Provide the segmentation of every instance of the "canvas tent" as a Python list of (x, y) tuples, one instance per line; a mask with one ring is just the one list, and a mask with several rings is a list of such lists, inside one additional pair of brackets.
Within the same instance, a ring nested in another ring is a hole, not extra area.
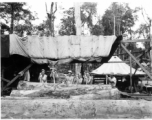
[(35, 35), (24, 37), (20, 37), (14, 34), (10, 34), (9, 36), (2, 37), (2, 42), (3, 46), (7, 46), (2, 48), (2, 57), (4, 57), (10, 55), (20, 55), (31, 59), (31, 61), (41, 64), (53, 62), (57, 62), (61, 64), (64, 63), (68, 63), (73, 61), (82, 62), (104, 62), (103, 58), (107, 58), (105, 60), (109, 60), (109, 55), (112, 55), (113, 53), (116, 49), (119, 44), (119, 41), (121, 41), (123, 36), (117, 37), (113, 35), (111, 36), (72, 36), (74, 35), (68, 36), (64, 36), (50, 37), (42, 36), (42, 37)]
[[(105, 63), (103, 64), (98, 68), (92, 71), (91, 73), (98, 75), (104, 75), (114, 73), (114, 75), (129, 75), (130, 73), (130, 66), (127, 64), (122, 62), (123, 63)], [(112, 62), (116, 61), (119, 62), (123, 61), (117, 56), (112, 56), (110, 60), (108, 60)], [(137, 70), (135, 74), (136, 75), (145, 75), (145, 73), (141, 71)], [(132, 74), (134, 74), (135, 70), (136, 69), (132, 68)]]

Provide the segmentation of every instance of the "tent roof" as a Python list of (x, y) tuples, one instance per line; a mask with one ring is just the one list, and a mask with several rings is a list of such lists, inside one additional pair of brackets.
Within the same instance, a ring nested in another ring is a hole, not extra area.
[(2, 46), (4, 46), (2, 49), (2, 58), (8, 57), (10, 55), (20, 55), (26, 57), (28, 57), (33, 62), (40, 64), (44, 64), (48, 63), (57, 64), (71, 63), (82, 62), (90, 62), (92, 63), (99, 62), (103, 63), (108, 61), (113, 54), (120, 43), (121, 39), (122, 41), (122, 36), (118, 36), (118, 37), (111, 35), (113, 36), (72, 36), (74, 35), (68, 36), (64, 36), (50, 37), (42, 36), (44, 37), (34, 36), (20, 37), (14, 34), (10, 34), (10, 35), (2, 37)]
[[(114, 75), (129, 75), (130, 73), (130, 66), (128, 64), (124, 63), (104, 63), (104, 64), (100, 66), (100, 67), (95, 70), (92, 71), (93, 74), (95, 74), (102, 75), (100, 74), (104, 75), (114, 73)], [(112, 56), (110, 60), (108, 61), (122, 61), (119, 57), (115, 56)], [(135, 75), (145, 75), (145, 73), (141, 71), (137, 70)], [(136, 69), (132, 68), (132, 74), (134, 74), (135, 70)]]

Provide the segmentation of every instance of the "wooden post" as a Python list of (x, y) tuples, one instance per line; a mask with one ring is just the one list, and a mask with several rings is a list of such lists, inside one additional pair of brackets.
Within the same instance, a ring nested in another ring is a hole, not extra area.
[(107, 76), (105, 76), (106, 78), (106, 86), (107, 84)]
[[(3, 91), (2, 91), (4, 84), (3, 80), (1, 78), (1, 94), (3, 97)], [(2, 68), (2, 69), (1, 73), (2, 71), (1, 76), (4, 77), (4, 68)]]
[(152, 78), (152, 77), (150, 73), (141, 65), (138, 61), (127, 49), (122, 43), (121, 45), (122, 47), (131, 57), (143, 70), (150, 78), (151, 80)]
[(114, 16), (114, 36), (115, 34), (115, 14)]
[[(132, 92), (132, 59), (130, 55), (130, 82), (131, 94)], [(130, 50), (130, 52), (131, 52), (131, 51)]]
[[(81, 35), (81, 18), (80, 14), (81, 16), (80, 11), (80, 4), (81, 3), (78, 2), (74, 3), (75, 11), (75, 23), (76, 31), (76, 35), (79, 36)], [(76, 63), (75, 66), (75, 71), (76, 75), (78, 73), (80, 73), (81, 64), (79, 63), (80, 64)]]

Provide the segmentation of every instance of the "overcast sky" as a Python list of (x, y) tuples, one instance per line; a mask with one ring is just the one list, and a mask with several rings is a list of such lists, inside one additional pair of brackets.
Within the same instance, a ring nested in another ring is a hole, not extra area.
[[(85, 0), (87, 1), (81, 0), (52, 0), (58, 2), (58, 9), (56, 13), (55, 26), (59, 26), (60, 20), (62, 18), (63, 14), (62, 15), (63, 10), (60, 8), (64, 8), (65, 11), (67, 9), (74, 6), (74, 2), (97, 2), (97, 14), (101, 16), (103, 15), (106, 9), (110, 6), (112, 2), (121, 2), (129, 3), (129, 6), (134, 9), (136, 7), (143, 7), (148, 15), (148, 16), (152, 18), (152, 0)], [(33, 0), (24, 0), (22, 1), (27, 2), (28, 6), (30, 6), (31, 11), (36, 12), (39, 19), (36, 20), (32, 22), (33, 24), (37, 25), (43, 22), (43, 20), (46, 20), (46, 14), (45, 1), (47, 4), (48, 10), (50, 10), (50, 6), (52, 1), (48, 0), (37, 0), (39, 1)], [(145, 23), (145, 21), (140, 11), (138, 14), (139, 15), (139, 19), (134, 28), (134, 29), (138, 28), (139, 24), (144, 23)], [(17, 0), (8, 0), (9, 1), (11, 2), (12, 1), (16, 2)], [(18, 0), (18, 1), (18, 2), (22, 2), (20, 1)], [(4, 2), (8, 1), (6, 0)]]
[[(103, 2), (103, 0), (97, 1), (92, 1), (86, 0), (89, 2), (97, 2), (97, 11), (98, 15), (101, 15), (102, 16), (107, 8), (109, 7), (112, 2), (124, 2), (129, 3), (130, 7), (132, 8), (139, 7), (143, 7), (148, 15), (149, 16), (152, 18), (152, 0), (104, 0), (107, 2)], [(46, 13), (45, 2), (47, 3), (48, 9), (49, 11), (50, 9), (49, 10), (51, 2), (52, 1), (45, 1), (39, 0), (41, 1), (37, 1), (35, 2), (34, 0), (32, 1), (27, 1), (29, 6), (30, 6), (32, 11), (36, 11), (38, 14), (38, 18), (40, 18), (32, 23), (34, 24), (38, 24), (42, 22), (42, 21), (46, 19)], [(60, 9), (61, 7), (65, 9), (67, 9), (74, 6), (74, 2), (76, 1), (72, 0), (69, 1), (65, 0), (67, 1), (62, 2), (64, 1), (57, 1), (58, 3), (58, 11), (56, 13), (57, 19), (56, 17), (55, 25), (58, 25), (60, 21), (61, 17), (62, 19), (62, 14), (63, 10)], [(139, 21), (140, 23), (144, 23), (145, 21), (142, 16), (141, 12), (137, 14), (139, 14)], [(81, 0), (82, 3), (83, 0)]]
[[(63, 9), (60, 8), (64, 8), (64, 10), (70, 9), (69, 8), (74, 6), (74, 2), (97, 2), (97, 15), (98, 15), (102, 16), (107, 8), (111, 5), (112, 2), (121, 2), (129, 3), (129, 6), (134, 9), (136, 7), (143, 7), (145, 11), (145, 14), (146, 12), (151, 19), (152, 17), (152, 0), (85, 0), (87, 1), (81, 0), (53, 0), (53, 1), (54, 2), (58, 2), (58, 9), (56, 13), (55, 12), (56, 17), (55, 22), (55, 27), (56, 31), (58, 28), (57, 28), (60, 24), (61, 21), (60, 20), (63, 16)], [(50, 10), (51, 2), (53, 2), (49, 0), (37, 0), (39, 1), (33, 0), (23, 0), (22, 2), (27, 2), (28, 6), (29, 6), (31, 11), (34, 12), (34, 11), (36, 12), (39, 19), (36, 20), (32, 22), (35, 25), (37, 25), (43, 22), (43, 20), (46, 20), (46, 14), (45, 1), (47, 4), (48, 10)], [(133, 28), (133, 30), (136, 30), (139, 26), (141, 23), (145, 23), (146, 21), (142, 15), (140, 11), (138, 14), (139, 18), (139, 20), (138, 20)], [(2, 2), (17, 2), (17, 0), (6, 0)], [(21, 2), (21, 1), (18, 0), (18, 2)]]

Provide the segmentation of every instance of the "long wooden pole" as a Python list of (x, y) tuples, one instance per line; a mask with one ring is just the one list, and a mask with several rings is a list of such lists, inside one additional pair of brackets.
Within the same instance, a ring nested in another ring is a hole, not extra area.
[[(152, 74), (152, 34), (150, 36), (151, 41), (150, 44), (151, 49), (150, 51), (150, 55), (151, 65), (150, 63), (151, 71), (151, 76)], [(150, 31), (152, 32), (152, 30)], [(152, 28), (151, 27), (151, 29), (152, 29)]]
[(141, 65), (138, 61), (127, 49), (122, 43), (121, 45), (122, 47), (131, 57), (142, 69), (150, 78), (151, 80), (152, 78), (152, 77), (150, 73)]
[(115, 34), (115, 14), (114, 16), (114, 36)]
[(6, 82), (10, 82), (11, 81), (6, 79), (2, 77), (1, 76), (1, 80)]
[(107, 84), (107, 75), (105, 76), (106, 78), (106, 86)]
[(136, 39), (132, 40), (122, 40), (121, 43), (128, 43), (141, 42), (150, 42), (152, 40), (148, 39)]
[[(1, 94), (3, 97), (3, 91), (2, 91), (4, 84), (3, 80), (1, 78)], [(0, 69), (2, 70), (1, 73), (2, 71), (1, 75), (2, 73), (2, 77), (4, 77), (4, 68)]]
[[(131, 94), (132, 92), (132, 59), (130, 55), (130, 84)], [(130, 50), (130, 52), (131, 52), (131, 51)]]
[[(22, 75), (20, 74), (19, 74), (9, 82), (2, 90), (3, 91), (16, 80)], [(32, 65), (31, 63), (29, 66), (28, 66), (22, 71), (21, 72), (25, 73)]]

